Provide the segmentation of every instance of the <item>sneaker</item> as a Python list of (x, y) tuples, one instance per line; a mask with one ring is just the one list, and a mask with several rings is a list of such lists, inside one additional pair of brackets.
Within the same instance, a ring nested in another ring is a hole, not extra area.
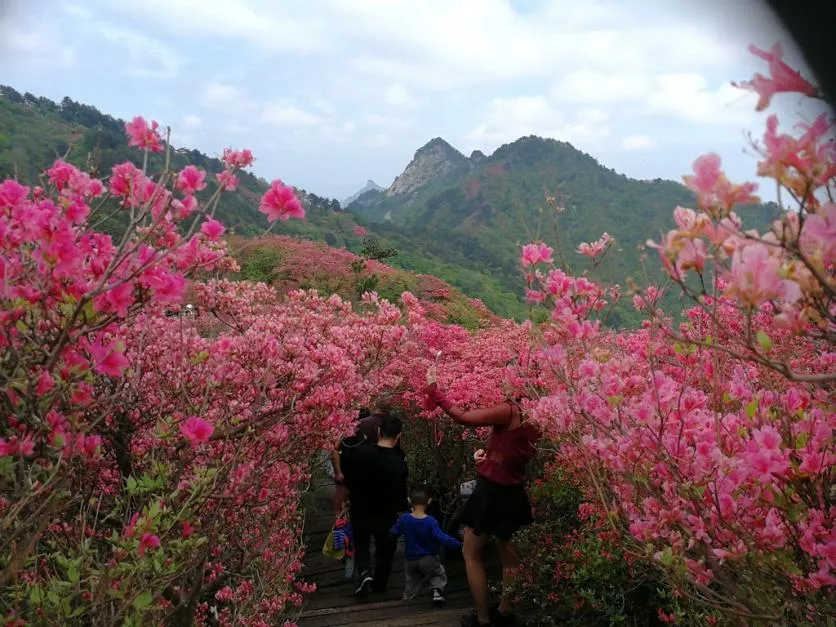
[(460, 619), (460, 627), (493, 627), (493, 623), (489, 621), (488, 623), (479, 623), (476, 610), (475, 609), (470, 612), (461, 616)]
[(504, 615), (500, 613), (497, 606), (490, 607), (490, 616), (491, 624), (500, 627), (517, 627), (517, 620), (515, 615), (511, 613)]
[(446, 601), (446, 597), (441, 589), (435, 587), (432, 592), (432, 601), (435, 606), (443, 606)]
[(361, 582), (357, 589), (355, 590), (354, 595), (357, 597), (365, 597), (372, 591), (374, 583), (374, 579), (366, 573), (361, 576)]

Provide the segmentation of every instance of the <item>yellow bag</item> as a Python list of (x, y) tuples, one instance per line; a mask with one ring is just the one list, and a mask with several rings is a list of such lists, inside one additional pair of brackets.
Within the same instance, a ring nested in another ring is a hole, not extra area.
[(333, 527), (326, 537), (322, 552), (327, 557), (342, 561), (345, 555), (344, 549), (338, 550), (334, 550), (334, 530)]

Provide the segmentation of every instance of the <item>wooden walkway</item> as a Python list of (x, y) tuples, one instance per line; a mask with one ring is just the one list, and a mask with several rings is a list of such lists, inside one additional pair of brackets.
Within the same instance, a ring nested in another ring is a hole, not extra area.
[[(430, 592), (426, 588), (412, 601), (401, 601), (404, 579), (403, 542), (401, 538), (394, 560), (387, 592), (380, 594), (372, 594), (363, 599), (356, 599), (352, 594), (358, 583), (344, 580), (342, 562), (325, 557), (320, 550), (334, 521), (333, 516), (324, 514), (309, 517), (306, 525), (307, 553), (301, 577), (317, 585), (317, 591), (308, 596), (298, 620), (299, 627), (324, 627), (353, 626), (368, 627), (457, 626), (461, 615), (473, 607), (464, 572), (464, 564), (460, 556), (450, 556), (445, 563), (448, 575), (447, 602), (443, 608), (437, 608), (432, 605)], [(492, 581), (497, 581), (501, 572), (495, 550), (489, 550), (485, 557), (491, 567), (489, 574)], [(319, 511), (326, 512), (330, 510), (327, 504), (327, 493), (316, 496)]]

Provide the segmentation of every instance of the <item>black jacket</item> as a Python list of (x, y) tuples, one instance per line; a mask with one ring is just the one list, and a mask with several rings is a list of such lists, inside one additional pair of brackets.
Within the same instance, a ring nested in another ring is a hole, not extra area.
[(408, 510), (407, 492), (408, 468), (400, 453), (395, 449), (383, 447), (376, 444), (364, 443), (355, 447), (343, 449), (342, 468), (345, 479), (345, 484), (349, 491), (349, 500), (353, 525), (385, 526), (393, 524), (399, 513)]

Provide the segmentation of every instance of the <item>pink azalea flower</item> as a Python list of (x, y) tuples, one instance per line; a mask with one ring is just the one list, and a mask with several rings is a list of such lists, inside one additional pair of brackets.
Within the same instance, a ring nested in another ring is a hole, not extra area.
[(181, 433), (195, 446), (208, 441), (214, 431), (214, 426), (210, 423), (196, 416), (191, 416), (181, 423), (180, 428)]
[(99, 373), (114, 377), (121, 377), (124, 371), (130, 364), (121, 351), (115, 348), (113, 344), (105, 346), (98, 342), (90, 345), (89, 350), (94, 363), (94, 370)]
[(744, 301), (752, 305), (758, 305), (766, 301), (780, 299), (790, 303), (796, 302), (801, 296), (799, 285), (791, 280), (782, 279), (780, 275), (781, 262), (777, 258), (770, 256), (769, 251), (765, 245), (758, 244), (747, 246), (736, 251), (732, 258), (732, 267), (728, 277), (729, 284), (727, 294), (738, 296)]
[(215, 175), (218, 181), (225, 191), (233, 191), (237, 188), (238, 180), (237, 178), (231, 171), (225, 170)]
[(802, 243), (806, 249), (813, 251), (821, 250), (824, 260), (829, 263), (836, 263), (836, 204), (828, 203), (821, 208), (817, 214), (808, 215), (804, 223), (802, 234)]
[(54, 386), (54, 381), (51, 375), (48, 371), (44, 370), (39, 376), (35, 391), (40, 396), (44, 395), (51, 390)]
[(778, 93), (785, 92), (797, 92), (813, 98), (819, 94), (815, 86), (801, 76), (800, 72), (793, 69), (782, 60), (784, 52), (780, 43), (775, 43), (770, 51), (765, 51), (753, 45), (748, 48), (750, 52), (769, 63), (769, 78), (757, 73), (751, 83), (745, 84), (759, 95), (759, 100), (756, 106), (756, 111), (762, 111), (768, 107), (773, 96)]
[(354, 235), (358, 237), (363, 237), (367, 235), (368, 231), (363, 227), (359, 225), (358, 225), (353, 228), (353, 235)]
[(268, 190), (263, 196), (259, 205), (259, 210), (266, 215), (270, 222), (277, 220), (286, 221), (291, 218), (296, 218), (301, 219), (305, 217), (305, 210), (292, 188), (283, 184), (280, 180), (274, 180)]
[(753, 193), (758, 187), (756, 183), (749, 182), (738, 185), (731, 183), (721, 169), (721, 157), (715, 153), (710, 153), (697, 158), (693, 165), (694, 174), (683, 176), (684, 184), (697, 194), (698, 202), (700, 206), (706, 209), (717, 206), (730, 210), (735, 204), (751, 204), (759, 200)]
[(521, 264), (525, 267), (537, 265), (541, 263), (548, 264), (553, 263), (553, 249), (543, 243), (533, 243), (522, 246)]
[(581, 243), (578, 247), (577, 252), (590, 258), (594, 258), (602, 254), (613, 241), (613, 239), (606, 231), (597, 241), (590, 243)]
[(125, 128), (129, 141), (129, 146), (148, 150), (151, 152), (162, 152), (163, 148), (158, 130), (159, 125), (156, 121), (152, 121), (150, 127), (143, 117), (137, 115), (132, 121), (125, 124)]
[(114, 312), (119, 316), (123, 318), (127, 317), (129, 308), (134, 302), (134, 288), (132, 283), (128, 282), (124, 282), (116, 286), (98, 297), (94, 301), (94, 308), (98, 311), (107, 311)]
[(540, 303), (544, 302), (546, 295), (541, 291), (537, 290), (527, 289), (526, 292), (526, 298), (528, 302), (533, 303)]
[(17, 206), (25, 200), (29, 192), (28, 188), (11, 179), (6, 179), (0, 183), (0, 209), (9, 209)]
[(227, 167), (231, 169), (239, 169), (251, 166), (254, 161), (253, 153), (249, 149), (245, 149), (238, 151), (231, 148), (225, 148), (223, 152), (222, 160)]
[(201, 225), (201, 232), (205, 234), (209, 240), (215, 241), (219, 239), (221, 235), (225, 232), (224, 226), (218, 221), (214, 219), (209, 219)]
[(154, 550), (160, 548), (160, 540), (158, 536), (151, 533), (147, 532), (142, 535), (139, 544), (138, 553), (141, 557), (148, 549)]
[(206, 173), (193, 165), (188, 165), (178, 174), (176, 182), (176, 188), (188, 195), (194, 194), (198, 191), (203, 190), (206, 186), (205, 179)]

